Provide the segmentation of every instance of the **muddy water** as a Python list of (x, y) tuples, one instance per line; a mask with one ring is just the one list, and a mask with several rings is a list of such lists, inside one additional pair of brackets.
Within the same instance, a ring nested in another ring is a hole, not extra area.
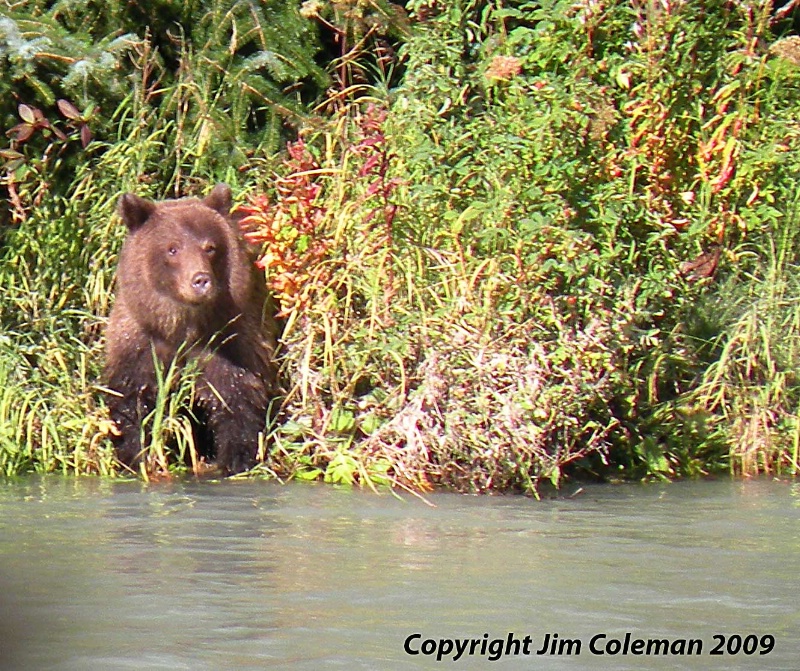
[(800, 485), (770, 481), (685, 483), (588, 487), (573, 497), (539, 501), (515, 497), (428, 496), (434, 508), (416, 499), (312, 485), (285, 486), (249, 482), (144, 484), (82, 479), (43, 478), (0, 483), (0, 669), (91, 671), (141, 670), (312, 669), (711, 669), (800, 670), (798, 571), (800, 567)]

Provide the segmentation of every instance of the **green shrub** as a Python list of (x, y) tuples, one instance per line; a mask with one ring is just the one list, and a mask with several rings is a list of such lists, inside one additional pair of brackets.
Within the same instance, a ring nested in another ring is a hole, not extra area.
[[(667, 5), (542, 3), (411, 3), (428, 17), (404, 48), (406, 73), (384, 126), (391, 198), (379, 207), (362, 205), (368, 185), (346, 180), (357, 168), (346, 159), (323, 166), (349, 186), (330, 187), (346, 215), (332, 217), (344, 257), (328, 264), (308, 309), (297, 320), (301, 335), (288, 331), (289, 359), (302, 390), (288, 427), (290, 464), (306, 463), (309, 474), (342, 472), (342, 449), (351, 456), (350, 479), (375, 473), (414, 486), (446, 484), (473, 491), (498, 487), (533, 491), (539, 478), (557, 479), (574, 463), (599, 475), (695, 475), (728, 466), (730, 445), (751, 410), (747, 403), (732, 407), (697, 399), (698, 383), (730, 359), (718, 360), (736, 322), (719, 319), (718, 291), (726, 291), (747, 246), (757, 267), (763, 267), (774, 235), (797, 220), (787, 205), (796, 164), (786, 150), (796, 142), (796, 66), (769, 53), (768, 3), (685, 3)], [(762, 392), (770, 402), (780, 400), (781, 427), (794, 413), (793, 378), (774, 378), (764, 369)], [(752, 351), (747, 364), (763, 368), (765, 357)], [(780, 339), (778, 325), (790, 318), (775, 319), (769, 342)]]
[[(160, 194), (179, 194), (192, 187), (186, 182), (198, 177), (233, 177), (254, 152), (275, 152), (282, 138), (282, 123), (296, 127), (307, 115), (306, 105), (315, 101), (329, 82), (325, 71), (314, 61), (321, 44), (312, 23), (300, 16), (297, 7), (274, 1), (257, 3), (229, 0), (200, 3), (189, 0), (164, 0), (143, 10), (135, 3), (34, 2), (14, 5), (0, 15), (0, 124), (7, 129), (23, 125), (9, 134), (9, 145), (0, 144), (0, 155), (7, 171), (3, 184), (13, 205), (12, 216), (17, 221), (40, 202), (48, 188), (63, 193), (69, 190), (73, 172), (111, 144), (136, 138), (141, 142), (158, 137), (158, 152), (135, 166), (134, 179), (148, 180)], [(88, 156), (85, 151), (91, 137), (97, 138)]]
[[(551, 321), (541, 307), (552, 302), (561, 318), (579, 333), (600, 319), (612, 334), (618, 326), (605, 318), (625, 306), (629, 322), (616, 339), (612, 390), (605, 395), (618, 427), (610, 436), (612, 459), (647, 474), (693, 473), (722, 465), (721, 442), (708, 454), (708, 435), (675, 412), (705, 370), (707, 348), (686, 325), (697, 321), (701, 297), (718, 291), (714, 281), (687, 270), (702, 251), (720, 260), (719, 280), (732, 271), (740, 244), (752, 244), (766, 251), (764, 231), (788, 226), (785, 205), (795, 164), (786, 153), (797, 108), (797, 67), (769, 54), (769, 3), (594, 4), (556, 2), (543, 3), (512, 2), (496, 9), (479, 2), (456, 3), (422, 26), (406, 47), (407, 73), (392, 110), (389, 133), (400, 178), (408, 187), (398, 226), (410, 240), (455, 250), (477, 268), (489, 258), (532, 295), (547, 295), (531, 302), (510, 298), (506, 307), (518, 320)], [(559, 341), (564, 335), (551, 329), (539, 341)]]

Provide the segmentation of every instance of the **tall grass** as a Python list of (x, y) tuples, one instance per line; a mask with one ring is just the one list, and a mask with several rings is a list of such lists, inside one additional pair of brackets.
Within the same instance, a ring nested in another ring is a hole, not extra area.
[(714, 432), (723, 440), (729, 451), (729, 467), (732, 472), (746, 475), (764, 473), (797, 474), (800, 439), (800, 387), (796, 370), (800, 352), (800, 284), (798, 276), (796, 209), (793, 224), (766, 236), (764, 247), (757, 250), (760, 262), (750, 271), (732, 277), (709, 308), (716, 311), (721, 323), (721, 332), (714, 343), (718, 355), (705, 371), (699, 385), (689, 395), (690, 401), (713, 415)]
[[(66, 140), (50, 139), (53, 148), (9, 181), (20, 198), (2, 238), (0, 321), (0, 468), (3, 472), (52, 471), (119, 473), (107, 435), (112, 432), (98, 388), (104, 319), (110, 308), (115, 257), (123, 232), (112, 213), (118, 195), (131, 189), (155, 199), (202, 191), (208, 181), (226, 181), (247, 198), (240, 212), (246, 235), (262, 249), (259, 265), (285, 322), (280, 363), (288, 386), (280, 420), (265, 443), (261, 475), (372, 485), (384, 483), (418, 491), (441, 485), (464, 491), (536, 491), (543, 481), (558, 485), (567, 477), (669, 477), (717, 472), (796, 474), (799, 448), (797, 358), (797, 199), (800, 69), (790, 56), (793, 42), (773, 39), (767, 2), (578, 3), (408, 3), (419, 19), (403, 51), (404, 81), (394, 90), (341, 84), (284, 154), (270, 151), (272, 126), (232, 154), (226, 97), (243, 82), (244, 71), (224, 67), (201, 77), (205, 47), (186, 43), (175, 54), (180, 67), (167, 83), (152, 75), (161, 66), (145, 42), (131, 48), (137, 83), (108, 120), (116, 135), (87, 145), (69, 183), (54, 194), (46, 187), (48, 175), (59, 173), (62, 142), (79, 142), (78, 127)], [(185, 408), (191, 405), (191, 377), (164, 370), (144, 474), (200, 468)]]

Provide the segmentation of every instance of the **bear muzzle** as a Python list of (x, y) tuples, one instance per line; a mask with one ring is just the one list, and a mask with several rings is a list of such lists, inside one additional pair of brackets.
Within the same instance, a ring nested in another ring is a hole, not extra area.
[(192, 276), (190, 284), (193, 293), (197, 299), (201, 300), (212, 298), (216, 292), (216, 286), (213, 275), (207, 272), (197, 272)]

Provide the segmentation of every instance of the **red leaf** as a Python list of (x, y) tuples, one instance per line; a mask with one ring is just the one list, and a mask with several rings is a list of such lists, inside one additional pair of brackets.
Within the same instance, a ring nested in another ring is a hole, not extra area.
[(80, 134), (82, 146), (85, 149), (92, 139), (92, 134), (87, 124), (81, 124)]
[(359, 172), (359, 177), (363, 177), (373, 170), (373, 168), (381, 162), (382, 157), (378, 154), (374, 154), (369, 157), (362, 167)]
[(18, 109), (19, 115), (22, 120), (29, 124), (33, 124), (36, 120), (36, 116), (33, 108), (25, 104), (19, 104)]
[(35, 128), (33, 125), (26, 123), (20, 124), (11, 129), (11, 133), (16, 133), (15, 139), (20, 142), (24, 142), (30, 138), (33, 134)]
[(359, 149), (364, 148), (369, 148), (374, 147), (383, 143), (384, 139), (383, 135), (377, 135), (370, 137), (366, 138), (359, 143), (358, 146)]
[(68, 101), (64, 99), (60, 99), (56, 103), (58, 108), (62, 115), (68, 119), (72, 120), (76, 120), (81, 118), (81, 114), (73, 104)]

